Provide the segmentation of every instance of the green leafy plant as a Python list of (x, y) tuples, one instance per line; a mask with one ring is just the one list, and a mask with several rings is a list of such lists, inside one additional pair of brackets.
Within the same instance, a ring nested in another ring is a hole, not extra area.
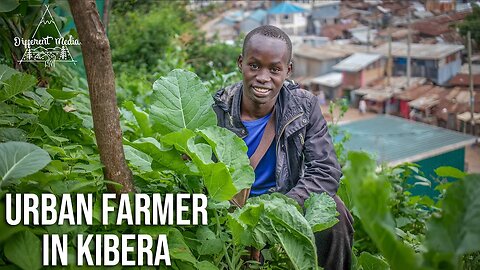
[[(427, 229), (425, 239), (421, 244), (425, 247), (417, 252), (398, 237), (395, 231), (396, 225), (389, 207), (389, 199), (392, 193), (391, 184), (385, 175), (377, 174), (375, 161), (365, 153), (355, 152), (349, 152), (348, 161), (344, 169), (345, 177), (344, 181), (348, 182), (352, 199), (356, 212), (365, 231), (372, 240), (388, 264), (393, 269), (459, 269), (463, 263), (462, 259), (464, 255), (479, 251), (480, 247), (477, 245), (480, 234), (479, 227), (478, 211), (477, 207), (465, 207), (478, 204), (480, 192), (478, 186), (480, 175), (468, 175), (451, 184), (442, 200), (440, 212), (436, 215), (432, 215), (427, 221)], [(462, 176), (457, 170), (443, 168), (436, 171), (445, 176)], [(446, 242), (445, 236), (449, 238)]]
[[(199, 185), (190, 186), (189, 178), (201, 176), (207, 193), (211, 199), (220, 203), (225, 203), (239, 191), (250, 186), (253, 182), (254, 176), (246, 155), (247, 149), (244, 142), (230, 131), (216, 126), (216, 117), (211, 107), (213, 102), (205, 87), (195, 74), (175, 69), (167, 76), (154, 83), (152, 106), (137, 120), (145, 125), (146, 115), (151, 115), (150, 121), (153, 130), (158, 131), (157, 139), (151, 138), (141, 138), (128, 145), (152, 157), (159, 165), (175, 171), (186, 181), (183, 186), (190, 190), (195, 190)], [(289, 265), (299, 269), (315, 269), (317, 260), (312, 232), (328, 228), (336, 224), (334, 202), (329, 196), (313, 197), (307, 202), (307, 214), (304, 218), (298, 205), (292, 200), (278, 194), (249, 199), (246, 206), (228, 215), (228, 226), (224, 227), (227, 213), (225, 207), (214, 211), (217, 235), (231, 235), (223, 249), (226, 266), (235, 269), (242, 264), (241, 258), (234, 259), (239, 248), (243, 249), (248, 246), (254, 246), (262, 250), (268, 243), (276, 248), (278, 244), (289, 259)], [(206, 255), (204, 248), (199, 247), (199, 255)], [(180, 157), (184, 154), (191, 158), (187, 162)], [(218, 240), (207, 239), (218, 244)], [(329, 206), (322, 211), (322, 205)], [(151, 151), (153, 144), (156, 150)], [(145, 146), (147, 141), (150, 147)]]
[[(159, 79), (154, 85), (152, 93), (152, 105), (142, 108), (129, 101), (124, 102), (124, 117), (121, 122), (126, 129), (125, 146), (126, 157), (135, 177), (136, 188), (142, 193), (203, 193), (209, 196), (208, 210), (209, 224), (201, 226), (141, 226), (115, 225), (112, 219), (109, 225), (100, 225), (101, 212), (99, 199), (109, 181), (103, 178), (102, 168), (90, 129), (88, 101), (85, 97), (85, 88), (76, 88), (75, 93), (59, 81), (54, 84), (63, 90), (38, 88), (14, 95), (1, 104), (0, 108), (8, 113), (0, 115), (3, 125), (22, 130), (28, 143), (8, 141), (0, 144), (0, 172), (2, 183), (10, 183), (0, 186), (0, 213), (5, 214), (4, 194), (8, 192), (25, 193), (52, 193), (59, 196), (65, 193), (94, 193), (94, 224), (89, 226), (54, 225), (50, 226), (8, 226), (4, 220), (0, 221), (0, 266), (14, 266), (24, 269), (40, 269), (39, 257), (26, 254), (39, 254), (40, 242), (39, 236), (46, 233), (67, 234), (71, 236), (84, 233), (147, 234), (157, 237), (159, 233), (167, 235), (173, 269), (240, 269), (245, 266), (269, 269), (317, 269), (317, 264), (313, 233), (327, 228), (336, 223), (336, 213), (333, 200), (325, 194), (312, 197), (306, 201), (306, 216), (296, 202), (280, 194), (267, 195), (249, 199), (245, 208), (235, 209), (228, 202), (238, 191), (251, 185), (255, 176), (246, 155), (247, 148), (242, 140), (230, 131), (216, 126), (216, 117), (211, 106), (211, 98), (206, 87), (194, 73), (175, 69), (167, 76)], [(254, 246), (262, 249), (265, 259), (264, 265), (248, 261), (244, 258), (247, 246)], [(73, 237), (69, 237), (69, 257), (73, 258), (77, 247)], [(252, 233), (247, 242), (243, 236)], [(163, 102), (166, 97), (170, 99), (170, 103)]]

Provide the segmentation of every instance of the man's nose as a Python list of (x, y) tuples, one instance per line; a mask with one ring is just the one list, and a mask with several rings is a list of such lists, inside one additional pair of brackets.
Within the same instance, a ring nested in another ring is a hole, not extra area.
[(256, 77), (257, 81), (261, 83), (264, 83), (270, 81), (270, 78), (269, 73), (267, 69), (260, 69)]

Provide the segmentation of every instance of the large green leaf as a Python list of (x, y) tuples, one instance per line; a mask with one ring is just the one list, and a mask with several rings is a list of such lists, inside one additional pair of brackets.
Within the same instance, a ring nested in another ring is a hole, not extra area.
[(150, 138), (142, 138), (133, 142), (125, 141), (125, 144), (129, 145), (138, 150), (148, 155), (153, 158), (153, 162), (160, 165), (165, 168), (173, 170), (181, 174), (198, 174), (198, 171), (194, 168), (187, 166), (185, 162), (182, 158), (180, 153), (176, 150), (171, 147), (166, 147), (156, 140), (156, 139), (148, 137)]
[(367, 252), (362, 252), (358, 259), (358, 265), (360, 265), (363, 269), (364, 270), (389, 270), (390, 268), (388, 264), (382, 259), (371, 254)]
[(443, 177), (450, 177), (459, 179), (465, 177), (466, 173), (463, 172), (456, 168), (449, 166), (443, 166), (436, 169), (435, 168), (435, 172), (438, 176)]
[(26, 141), (27, 133), (23, 129), (15, 128), (0, 128), (0, 142), (15, 141)]
[(338, 219), (335, 217), (339, 215), (336, 209), (336, 204), (333, 198), (326, 193), (318, 194), (313, 192), (310, 197), (306, 200), (304, 205), (306, 209), (305, 218), (309, 223), (311, 227), (313, 232), (318, 232), (326, 229), (331, 227), (337, 223)]
[[(264, 215), (264, 205), (262, 202), (254, 203), (250, 201), (249, 203), (242, 208), (237, 209), (228, 215), (228, 226), (232, 234), (233, 240), (236, 245), (245, 246), (253, 246), (260, 250), (264, 248), (268, 241), (268, 239), (273, 239), (272, 230), (265, 230), (265, 226), (259, 223)], [(266, 224), (270, 226), (270, 223)]]
[(225, 201), (231, 199), (239, 190), (234, 186), (231, 174), (226, 164), (219, 162), (215, 164), (212, 160), (212, 147), (203, 143), (195, 143), (195, 133), (188, 129), (182, 129), (181, 131), (169, 133), (162, 138), (162, 142), (169, 145), (173, 145), (176, 149), (188, 155), (192, 160), (201, 173), (210, 198), (217, 201)]
[(62, 90), (51, 88), (50, 88), (46, 90), (52, 97), (58, 100), (66, 100), (71, 99), (75, 97), (81, 93), (79, 91), (75, 91), (69, 90), (66, 88), (65, 88)]
[(52, 131), (56, 131), (62, 129), (71, 128), (75, 128), (81, 125), (82, 123), (81, 119), (76, 115), (70, 112), (66, 112), (60, 104), (55, 104), (47, 111), (42, 111), (39, 115), (39, 119), (40, 123), (46, 126), (52, 130)]
[(153, 84), (153, 97), (152, 95), (153, 104), (150, 109), (150, 115), (155, 127), (160, 133), (165, 134), (187, 128), (191, 130), (204, 128), (216, 125), (216, 117), (212, 108), (213, 100), (208, 91), (197, 76), (193, 73), (182, 70), (172, 70), (166, 77), (162, 77)]
[(151, 165), (153, 158), (143, 152), (132, 147), (128, 145), (124, 146), (125, 157), (132, 165), (140, 169), (141, 171), (148, 172), (152, 171)]
[(298, 204), (290, 198), (280, 194), (270, 194), (257, 197), (250, 198), (242, 209), (238, 209), (233, 213), (229, 215), (228, 224), (232, 232), (235, 243), (242, 245), (252, 245), (259, 249), (263, 248), (266, 244), (280, 244), (287, 254), (295, 269), (317, 269), (317, 259), (316, 250), (313, 233), (308, 222), (301, 214)]
[(154, 237), (158, 237), (158, 235), (163, 234), (167, 235), (167, 240), (169, 251), (170, 258), (174, 261), (180, 261), (194, 265), (196, 265), (198, 262), (185, 242), (185, 240), (181, 232), (177, 229), (173, 227), (169, 226), (143, 226), (140, 230), (140, 234), (148, 234)]
[(296, 269), (317, 269), (317, 258), (315, 242), (313, 233), (308, 222), (298, 210), (298, 208), (293, 203), (289, 203), (289, 198), (278, 196), (271, 198), (268, 199), (273, 203), (266, 203), (265, 208), (266, 215), (271, 221), (276, 235), (290, 259)]
[(2, 181), (20, 178), (34, 173), (45, 167), (51, 160), (49, 154), (44, 150), (32, 144), (23, 142), (8, 142), (4, 143), (0, 143), (0, 174)]
[(27, 90), (36, 85), (37, 80), (34, 76), (24, 73), (20, 73), (18, 74), (14, 74), (9, 78), (3, 81), (4, 86), (0, 94), (0, 101), (3, 101), (9, 99), (14, 96)]
[(442, 213), (441, 217), (433, 217), (427, 224), (426, 244), (429, 251), (428, 255), (431, 259), (435, 267), (444, 266), (448, 264), (453, 268), (460, 268), (459, 261), (462, 255), (480, 250), (480, 174), (468, 175), (463, 179), (454, 182), (448, 190), (442, 204)]
[(417, 256), (412, 248), (403, 243), (395, 234), (395, 222), (389, 208), (389, 203), (391, 188), (389, 183), (384, 177), (376, 175), (376, 162), (367, 153), (361, 152), (349, 152), (346, 165), (344, 168), (344, 177), (343, 181), (348, 181), (351, 188), (350, 190), (355, 207), (365, 230), (381, 252), (389, 264), (392, 269), (419, 269), (422, 262), (421, 257)]
[(152, 136), (152, 130), (151, 128), (148, 114), (136, 106), (135, 105), (132, 101), (128, 101), (123, 104), (125, 108), (133, 114), (143, 134), (143, 136), (148, 137)]
[(36, 270), (42, 268), (41, 257), (41, 241), (32, 232), (28, 231), (24, 231), (16, 234), (9, 239), (5, 245), (4, 252), (7, 259), (18, 266), (22, 269), (27, 270)]
[(13, 75), (16, 74), (20, 74), (20, 72), (8, 66), (2, 64), (1, 66), (0, 64), (0, 85), (5, 84), (3, 83)]
[(230, 200), (238, 191), (233, 184), (232, 178), (225, 164), (221, 163), (213, 163), (205, 166), (201, 169), (204, 179), (204, 183), (208, 191), (209, 197), (217, 201), (223, 201)]
[(210, 145), (219, 161), (227, 165), (232, 176), (233, 182), (237, 190), (241, 190), (245, 188), (250, 188), (255, 179), (255, 175), (253, 169), (250, 165), (247, 153), (248, 149), (244, 141), (232, 132), (224, 128), (213, 126), (198, 131), (199, 135), (203, 137)]
[(210, 262), (208, 261), (202, 261), (198, 263), (197, 262), (196, 268), (199, 270), (215, 270), (219, 268)]

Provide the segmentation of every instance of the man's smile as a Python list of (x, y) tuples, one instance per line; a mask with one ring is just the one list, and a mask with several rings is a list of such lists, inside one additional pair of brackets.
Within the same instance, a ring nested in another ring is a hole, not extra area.
[(268, 94), (271, 90), (272, 89), (262, 87), (258, 87), (252, 86), (252, 88), (257, 96), (264, 96)]

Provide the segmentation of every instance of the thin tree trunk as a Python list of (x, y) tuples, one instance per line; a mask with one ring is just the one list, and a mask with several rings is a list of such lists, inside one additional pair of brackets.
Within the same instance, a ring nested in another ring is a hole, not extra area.
[(104, 0), (103, 15), (103, 23), (105, 31), (106, 32), (108, 31), (109, 17), (109, 12), (111, 4), (110, 0)]
[(111, 58), (110, 46), (103, 27), (96, 7), (95, 0), (69, 0), (71, 10), (80, 40), (87, 77), (96, 139), (99, 150), (101, 161), (105, 168), (104, 173), (105, 178), (121, 184), (123, 186), (121, 190), (114, 190), (114, 186), (109, 186), (109, 190), (119, 193), (134, 192), (132, 174), (126, 163), (122, 142), (122, 135), (116, 97), (114, 75)]

